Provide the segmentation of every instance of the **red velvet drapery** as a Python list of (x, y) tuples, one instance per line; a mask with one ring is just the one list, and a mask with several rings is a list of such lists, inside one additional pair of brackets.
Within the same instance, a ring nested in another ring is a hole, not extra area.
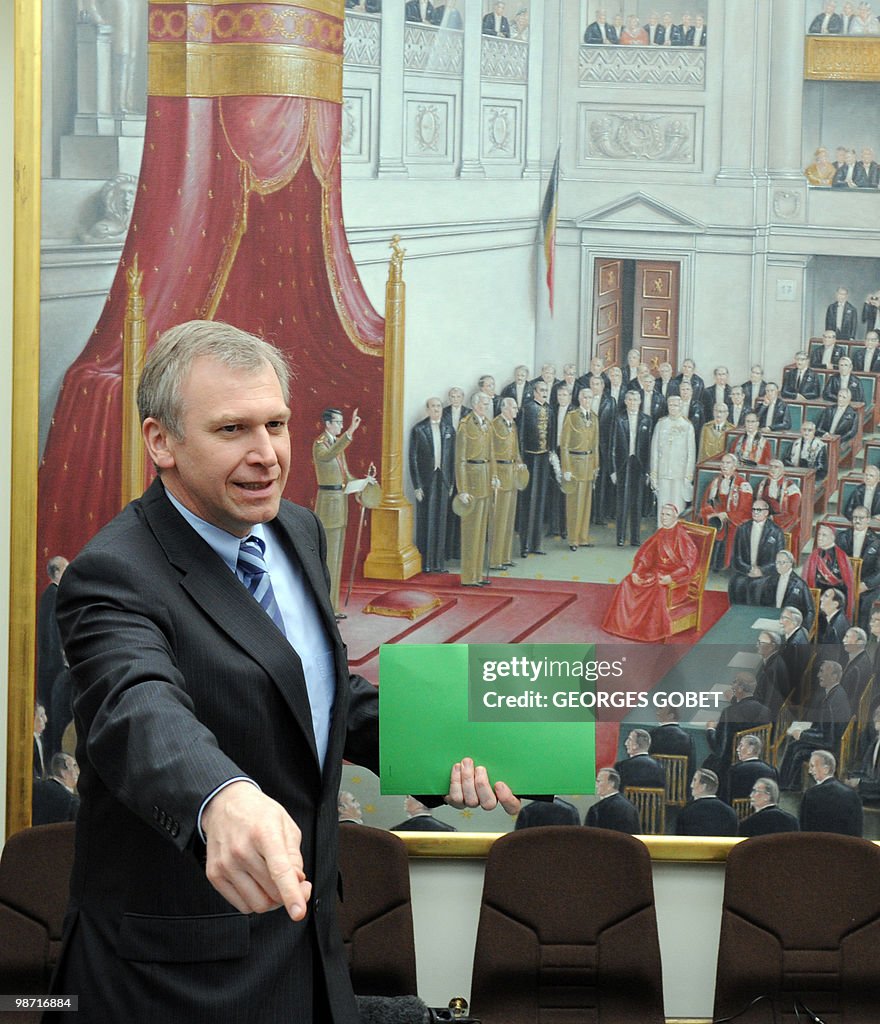
[(173, 324), (198, 317), (226, 320), (269, 339), (289, 354), (297, 378), (292, 399), (294, 464), (286, 494), (294, 500), (311, 505), (315, 489), (310, 453), (324, 406), (360, 407), (365, 422), (348, 454), (349, 465), (356, 474), (381, 455), (382, 347), (384, 322), (367, 301), (347, 245), (341, 212), (340, 105), (323, 100), (289, 96), (205, 98), (154, 96), (149, 99), (144, 155), (137, 199), (121, 262), (102, 316), (79, 357), (67, 371), (55, 409), (40, 472), (38, 556), (40, 562), (57, 553), (70, 557), (119, 510), (122, 342), (126, 295), (125, 273), (136, 257), (142, 272), (149, 342)]

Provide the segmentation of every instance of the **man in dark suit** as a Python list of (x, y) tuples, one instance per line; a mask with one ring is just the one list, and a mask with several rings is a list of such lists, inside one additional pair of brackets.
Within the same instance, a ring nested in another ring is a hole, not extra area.
[[(358, 1017), (334, 913), (337, 885), (337, 797), (342, 757), (377, 768), (377, 691), (366, 680), (350, 674), (332, 606), (323, 532), (314, 512), (281, 500), (290, 467), (288, 370), (278, 349), (227, 324), (197, 321), (171, 328), (154, 344), (142, 376), (138, 396), (144, 444), (160, 477), (84, 547), (65, 573), (58, 593), (58, 619), (75, 686), (81, 802), (69, 909), (53, 992), (76, 992), (90, 1021), (159, 1020), (176, 1024), (214, 1018), (237, 1024), (260, 1019), (356, 1024)], [(486, 803), (488, 781), (467, 760), (454, 767), (448, 800), (455, 805)]]
[(853, 525), (836, 531), (836, 542), (850, 558), (861, 558), (861, 565), (859, 591), (859, 624), (863, 630), (867, 630), (871, 607), (880, 595), (880, 536), (868, 527), (870, 516), (867, 507), (857, 504), (852, 510), (851, 518)]
[(660, 725), (650, 731), (650, 750), (655, 755), (669, 755), (686, 756), (688, 760), (687, 775), (691, 778), (695, 766), (696, 750), (693, 735), (682, 728), (679, 723), (679, 714), (677, 710), (667, 707), (662, 707), (657, 709), (656, 715)]
[(825, 324), (825, 331), (834, 331), (837, 340), (851, 340), (855, 337), (858, 313), (854, 305), (848, 301), (848, 289), (841, 286), (837, 290), (834, 302), (829, 305), (826, 311)]
[(760, 595), (760, 604), (766, 607), (783, 608), (792, 607), (798, 611), (801, 617), (798, 627), (803, 622), (806, 634), (811, 627), (815, 614), (813, 598), (805, 582), (794, 570), (794, 558), (790, 551), (782, 550), (777, 553), (773, 569), (767, 573)]
[(809, 761), (809, 773), (815, 781), (816, 785), (806, 790), (803, 795), (800, 809), (799, 822), (801, 831), (826, 832), (861, 837), (863, 829), (863, 808), (857, 792), (834, 777), (836, 762), (835, 756), (826, 749), (813, 751)]
[[(462, 419), (466, 418), (472, 410), (464, 404), (464, 392), (462, 388), (455, 386), (448, 390), (448, 404), (444, 406), (442, 418), (444, 422), (450, 424), (456, 435)], [(452, 497), (450, 501), (450, 507), (447, 511), (447, 530), (446, 553), (447, 559), (459, 559), (461, 554), (461, 520), (459, 516), (454, 514), (451, 508), (451, 503), (457, 491), (454, 484)]]
[(843, 645), (846, 656), (841, 684), (846, 693), (851, 708), (856, 714), (865, 689), (873, 672), (872, 660), (866, 652), (867, 638), (865, 631), (858, 627), (852, 627), (844, 634)]
[(79, 770), (75, 759), (69, 754), (58, 752), (52, 756), (48, 778), (44, 780), (35, 779), (33, 784), (32, 799), (32, 825), (38, 825), (75, 820), (79, 809), (80, 801), (76, 792)]
[(839, 361), (839, 372), (827, 377), (822, 394), (823, 401), (835, 402), (839, 391), (843, 388), (849, 389), (851, 401), (856, 402), (864, 402), (864, 394), (861, 383), (857, 378), (852, 375), (853, 365), (852, 360), (847, 356), (842, 356)]
[(844, 655), (843, 648), (843, 638), (851, 624), (845, 613), (846, 607), (846, 598), (843, 592), (838, 588), (830, 587), (821, 592), (819, 603), (820, 611), (817, 638), (818, 642), (824, 650), (825, 656), (842, 659)]
[(533, 397), (527, 401), (520, 418), (520, 448), (523, 459), (529, 471), (529, 481), (518, 502), (516, 514), (516, 530), (519, 535), (521, 557), (526, 557), (530, 553), (541, 555), (545, 554), (543, 547), (545, 528), (545, 511), (551, 478), (550, 453), (555, 449), (555, 437), (554, 424), (548, 401), (550, 388), (545, 380), (539, 378), (534, 382)]
[(616, 486), (616, 525), (617, 545), (623, 547), (628, 525), (630, 545), (639, 546), (640, 522), (645, 499), (645, 490), (650, 471), (650, 446), (652, 427), (650, 417), (639, 411), (641, 398), (637, 391), (628, 391), (625, 400), (626, 411), (617, 417), (611, 442), (611, 482)]
[(738, 834), (742, 837), (771, 834), (779, 832), (791, 832), (800, 830), (797, 818), (778, 807), (779, 791), (777, 783), (771, 778), (763, 778), (756, 781), (751, 792), (751, 803), (754, 813), (740, 823)]
[(765, 395), (766, 389), (766, 382), (764, 378), (764, 367), (759, 364), (755, 364), (751, 367), (749, 380), (744, 382), (741, 386), (743, 392), (745, 405), (754, 412), (758, 411)]
[(851, 710), (845, 691), (840, 684), (843, 672), (841, 664), (827, 659), (819, 666), (818, 681), (822, 693), (805, 713), (811, 723), (810, 727), (803, 730), (796, 728), (790, 730), (790, 737), (779, 773), (782, 789), (800, 789), (801, 767), (815, 751), (836, 748), (851, 717)]
[(717, 404), (724, 404), (729, 406), (731, 401), (731, 388), (729, 382), (729, 372), (727, 366), (717, 366), (713, 373), (713, 382), (706, 387), (701, 396), (701, 402), (703, 409), (703, 416), (704, 422), (710, 422), (714, 416), (714, 409)]
[(52, 712), (51, 700), (52, 688), (56, 676), (65, 669), (65, 662), (55, 614), (58, 584), (68, 564), (67, 559), (59, 555), (51, 557), (46, 566), (49, 583), (40, 597), (37, 612), (37, 698)]
[(433, 397), (426, 401), (427, 416), (412, 428), (408, 453), (410, 474), (416, 500), (416, 545), (422, 555), (423, 571), (446, 573), (447, 516), (449, 511), (449, 498), (455, 477), (455, 434), (450, 423), (442, 420), (442, 404), (439, 398)]
[(752, 519), (737, 530), (734, 540), (728, 594), (730, 603), (759, 605), (762, 591), (768, 575), (774, 567), (777, 553), (785, 549), (785, 536), (781, 529), (771, 521), (769, 504), (765, 498), (756, 498), (753, 502), (751, 511)]
[(836, 405), (825, 408), (821, 414), (817, 424), (817, 433), (821, 435), (823, 440), (828, 441), (834, 436), (840, 436), (842, 444), (853, 440), (858, 430), (861, 413), (851, 407), (851, 394), (849, 389), (841, 387), (838, 392)]
[(765, 392), (764, 401), (758, 412), (759, 425), (762, 431), (791, 431), (791, 414), (787, 403), (779, 397), (779, 386), (774, 382), (767, 382)]
[(602, 768), (597, 772), (596, 785), (597, 802), (589, 808), (584, 824), (589, 827), (604, 828), (631, 834), (640, 834), (642, 827), (639, 813), (636, 807), (620, 793), (621, 779), (618, 772), (611, 768)]
[(510, 38), (510, 27), (508, 19), (504, 16), (505, 4), (502, 2), (497, 2), (493, 4), (493, 9), (482, 18), (482, 34), (486, 35)]
[(519, 426), (521, 411), (526, 400), (532, 396), (533, 387), (529, 380), (529, 368), (524, 365), (520, 365), (515, 368), (514, 379), (503, 388), (500, 394), (501, 399), (508, 397), (513, 398), (517, 404), (517, 410), (516, 421)]
[(432, 24), (434, 20), (434, 7), (431, 0), (407, 0), (405, 7), (405, 20), (409, 22), (417, 22), (425, 24)]
[(675, 827), (675, 834), (683, 836), (735, 836), (737, 832), (737, 817), (732, 808), (718, 797), (719, 779), (716, 773), (708, 769), (698, 769), (694, 774), (691, 783), (692, 800), (678, 814)]
[(620, 776), (622, 790), (629, 786), (664, 788), (666, 783), (666, 774), (663, 765), (649, 755), (651, 740), (650, 735), (645, 729), (632, 729), (623, 743), (628, 756), (616, 763), (614, 767)]
[(815, 371), (810, 368), (808, 353), (802, 350), (795, 354), (795, 367), (784, 370), (781, 392), (781, 396), (785, 399), (800, 399), (813, 400), (819, 396), (821, 389), (819, 378)]
[(591, 414), (598, 418), (599, 451), (599, 469), (596, 481), (591, 514), (593, 522), (599, 525), (605, 525), (607, 519), (615, 514), (615, 490), (610, 478), (611, 468), (611, 447), (618, 414), (618, 407), (608, 391), (604, 388), (602, 377), (590, 375), (589, 388), (591, 393), (590, 406)]
[(866, 147), (861, 150), (861, 158), (854, 168), (853, 179), (857, 187), (875, 189), (880, 185), (880, 167), (874, 159), (874, 152), (872, 148)]
[[(756, 647), (761, 660), (755, 675), (756, 681), (755, 700), (768, 708), (771, 715), (775, 715), (796, 682), (797, 667), (790, 662), (782, 633), (772, 630), (761, 630), (758, 635)], [(806, 646), (806, 657), (809, 657), (810, 647)], [(802, 648), (799, 645), (795, 651), (800, 652)]]
[(857, 791), (862, 801), (871, 801), (875, 806), (880, 797), (880, 706), (875, 706), (872, 713), (872, 725), (866, 732), (861, 751), (859, 768), (851, 773), (845, 783)]
[[(696, 389), (688, 380), (681, 380), (678, 385), (679, 395), (682, 401), (682, 415), (692, 423), (695, 436), (695, 447), (699, 447), (700, 438), (704, 422), (703, 408)], [(699, 393), (702, 394), (702, 387)]]
[(717, 721), (706, 722), (706, 736), (711, 752), (704, 762), (703, 767), (714, 771), (723, 782), (732, 762), (735, 736), (737, 732), (767, 724), (771, 719), (769, 709), (755, 698), (757, 682), (753, 673), (741, 669), (735, 676), (730, 689), (730, 703), (721, 713)]
[(817, 368), (836, 369), (841, 356), (846, 354), (845, 347), (837, 343), (837, 335), (834, 327), (824, 330), (820, 344), (812, 346), (810, 353), (810, 367)]
[[(878, 330), (871, 328), (866, 334), (864, 347), (850, 351), (854, 370), (861, 372), (880, 373), (880, 334)], [(877, 307), (873, 305), (869, 309), (876, 311)]]
[(870, 518), (880, 517), (880, 467), (868, 463), (865, 468), (863, 482), (855, 487), (848, 496), (844, 506), (844, 515), (852, 521), (856, 510), (861, 507), (866, 508)]
[(736, 748), (737, 762), (731, 766), (727, 774), (723, 797), (731, 806), (734, 800), (747, 798), (751, 795), (753, 787), (758, 779), (767, 778), (778, 781), (777, 770), (761, 759), (763, 748), (762, 740), (752, 733), (741, 737)]
[(592, 45), (601, 44), (617, 44), (619, 40), (615, 27), (608, 23), (605, 9), (596, 9), (594, 21), (587, 25), (583, 38), (584, 43)]
[(392, 831), (416, 831), (453, 832), (458, 831), (455, 827), (439, 820), (431, 814), (431, 809), (415, 797), (411, 795), (404, 798), (404, 806), (407, 818), (399, 824), (392, 826)]
[(523, 807), (516, 819), (514, 830), (552, 825), (570, 825), (577, 826), (581, 824), (579, 812), (572, 803), (556, 795), (552, 801), (542, 800), (534, 800)]

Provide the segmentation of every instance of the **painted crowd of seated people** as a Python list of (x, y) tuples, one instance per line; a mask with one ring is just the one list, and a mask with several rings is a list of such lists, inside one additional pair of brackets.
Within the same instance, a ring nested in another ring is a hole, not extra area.
[(671, 12), (652, 12), (646, 23), (642, 24), (638, 15), (633, 13), (625, 15), (618, 13), (609, 18), (606, 8), (597, 8), (593, 19), (587, 26), (582, 41), (590, 45), (621, 45), (681, 47), (701, 48), (706, 46), (707, 32), (705, 17), (701, 12), (693, 13), (686, 11), (680, 14), (680, 20), (676, 22)]
[(826, 0), (821, 10), (810, 22), (808, 29), (809, 35), (832, 35), (875, 36), (880, 35), (880, 22), (873, 12), (871, 3), (862, 0), (862, 2), (844, 2), (840, 4), (835, 0)]
[(835, 152), (835, 159), (831, 161), (828, 147), (820, 146), (815, 150), (813, 161), (805, 168), (804, 173), (810, 186), (838, 189), (880, 189), (880, 165), (877, 161), (874, 149), (868, 145), (863, 145), (858, 149), (848, 146), (838, 146)]

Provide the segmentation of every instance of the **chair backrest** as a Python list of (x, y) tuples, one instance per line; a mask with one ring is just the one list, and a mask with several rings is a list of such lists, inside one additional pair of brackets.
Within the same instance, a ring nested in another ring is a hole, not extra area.
[(819, 603), (821, 595), (819, 588), (808, 588), (812, 598), (814, 606), (814, 612), (813, 619), (809, 633), (809, 638), (811, 642), (815, 642), (817, 638), (818, 634), (819, 617), (820, 613)]
[[(793, 1008), (797, 999), (825, 1020), (868, 1021), (877, 1020), (876, 998), (877, 992), (876, 952), (880, 941), (880, 850), (864, 839), (823, 833), (784, 833), (752, 838), (728, 851), (716, 983), (714, 1017), (734, 1017), (743, 1024), (794, 1019)], [(748, 1008), (758, 996), (768, 997)]]
[(752, 814), (751, 802), (749, 797), (743, 797), (739, 798), (733, 798), (732, 805), (739, 823)]
[(651, 755), (664, 766), (666, 775), (665, 800), (667, 806), (684, 807), (687, 801), (688, 773), (688, 755), (658, 754)]
[(734, 735), (731, 753), (731, 763), (735, 764), (737, 760), (737, 747), (741, 739), (747, 735), (753, 735), (761, 739), (763, 746), (763, 754), (769, 758), (773, 732), (773, 723), (768, 723), (755, 727), (737, 731)]
[(836, 776), (841, 779), (845, 779), (849, 773), (849, 768), (854, 755), (854, 740), (856, 720), (853, 716), (849, 721), (842, 733), (837, 753), (838, 754)]
[(63, 918), (67, 909), (70, 876), (73, 862), (75, 824), (66, 822), (27, 828), (9, 837), (0, 858), (0, 991), (39, 994), (47, 993), (50, 978), (60, 951)]
[(612, 831), (570, 826), (553, 826), (505, 834), (494, 843), (487, 859), (472, 979), (472, 1013), (485, 1024), (532, 1024), (539, 1020), (559, 1024), (660, 1024), (664, 1021), (660, 963), (650, 860), (646, 847), (636, 838)]
[(666, 792), (664, 788), (629, 786), (624, 788), (624, 795), (638, 809), (642, 825), (643, 835), (660, 835), (665, 833), (665, 810)]
[(875, 675), (872, 674), (867, 681), (859, 702), (857, 713), (856, 733), (859, 744), (864, 736), (868, 728), (871, 719), (870, 712), (874, 697)]
[(380, 829), (353, 824), (339, 826), (339, 869), (342, 882), (341, 898), (338, 902), (338, 915), (354, 990), (357, 995), (401, 996), (417, 994), (416, 965), (409, 876), (409, 863), (405, 845), (399, 837)]
[(778, 768), (780, 751), (787, 737), (787, 730), (792, 724), (794, 720), (790, 705), (792, 696), (790, 693), (780, 706), (775, 725), (773, 739), (767, 760), (773, 766)]

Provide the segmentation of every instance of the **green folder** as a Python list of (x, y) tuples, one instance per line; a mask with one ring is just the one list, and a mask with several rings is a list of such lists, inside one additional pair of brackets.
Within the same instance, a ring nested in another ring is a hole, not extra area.
[(446, 794), (452, 765), (466, 756), (487, 768), (491, 782), (504, 780), (515, 793), (590, 794), (595, 786), (595, 728), (593, 712), (579, 707), (556, 707), (551, 696), (558, 690), (564, 694), (592, 691), (594, 685), (581, 679), (542, 680), (504, 677), (486, 683), (480, 675), (483, 665), (522, 657), (537, 665), (553, 651), (575, 667), (593, 657), (593, 645), (494, 644), (393, 644), (380, 648), (380, 776), (382, 794)]

